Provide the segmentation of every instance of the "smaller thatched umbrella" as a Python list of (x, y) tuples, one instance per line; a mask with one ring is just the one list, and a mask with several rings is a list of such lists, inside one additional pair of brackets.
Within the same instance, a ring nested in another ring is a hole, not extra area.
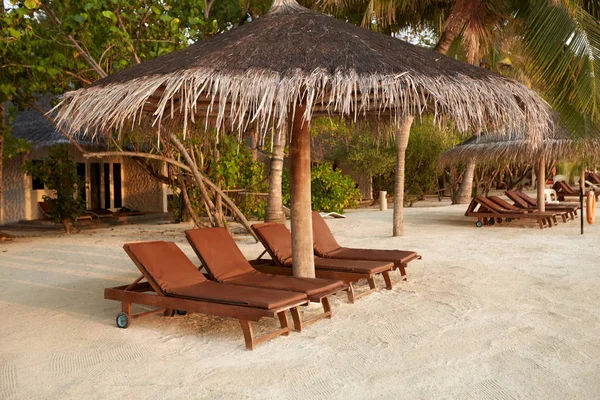
[[(596, 140), (577, 140), (571, 139), (565, 130), (559, 130), (552, 137), (544, 140), (537, 148), (533, 149), (528, 141), (521, 136), (516, 134), (505, 138), (483, 134), (475, 135), (443, 153), (439, 161), (441, 165), (453, 165), (474, 160), (478, 163), (495, 165), (502, 163), (526, 165), (535, 165), (539, 182), (545, 182), (545, 170), (546, 160), (558, 160), (595, 159), (600, 155), (600, 142)], [(537, 199), (540, 211), (545, 211), (544, 185), (538, 185)]]

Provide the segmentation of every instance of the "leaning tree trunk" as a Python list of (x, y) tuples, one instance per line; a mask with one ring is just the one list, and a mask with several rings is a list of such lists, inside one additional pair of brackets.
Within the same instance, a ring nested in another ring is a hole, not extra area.
[(466, 204), (470, 203), (472, 194), (473, 186), (474, 174), (476, 166), (475, 160), (469, 160), (467, 164), (463, 175), (463, 179), (461, 183), (457, 194), (455, 199), (454, 204)]
[(410, 129), (412, 125), (414, 118), (413, 116), (406, 117), (397, 131), (396, 136), (396, 163), (395, 186), (393, 224), (393, 236), (404, 236), (403, 214), (405, 165), (405, 155), (410, 133)]
[(274, 137), (274, 143), (270, 169), (269, 191), (267, 203), (267, 210), (265, 220), (265, 222), (270, 222), (285, 223), (285, 216), (283, 208), (282, 193), (282, 175), (284, 160), (284, 153), (286, 136), (285, 132), (281, 132)]

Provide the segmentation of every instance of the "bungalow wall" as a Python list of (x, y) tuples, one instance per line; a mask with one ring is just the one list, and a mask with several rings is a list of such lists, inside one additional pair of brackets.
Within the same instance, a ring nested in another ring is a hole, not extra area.
[[(85, 177), (86, 185), (84, 192), (87, 209), (100, 208), (106, 208), (116, 211), (122, 207), (144, 211), (161, 212), (167, 212), (167, 186), (157, 182), (146, 173), (143, 168), (138, 165), (129, 158), (114, 157), (101, 159), (85, 159), (75, 147), (70, 146), (69, 151), (78, 165), (79, 172)], [(37, 160), (49, 155), (50, 149), (46, 148), (39, 150), (34, 150), (26, 157), (15, 158), (4, 164), (3, 172), (3, 185), (2, 208), (0, 215), (0, 224), (14, 223), (20, 220), (29, 220), (40, 219), (44, 217), (38, 208), (38, 202), (43, 201), (43, 196), (51, 193), (44, 188), (34, 188), (32, 177), (25, 175), (22, 170), (22, 164), (27, 159)]]

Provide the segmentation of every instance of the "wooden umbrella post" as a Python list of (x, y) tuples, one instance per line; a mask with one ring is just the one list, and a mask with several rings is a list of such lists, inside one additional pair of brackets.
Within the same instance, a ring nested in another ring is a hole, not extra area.
[(538, 178), (537, 194), (537, 198), (538, 210), (541, 212), (545, 212), (545, 186), (546, 182), (545, 167), (545, 156), (542, 154), (540, 157), (538, 167), (538, 173), (537, 180)]
[(299, 277), (315, 277), (311, 207), (311, 177), (310, 154), (310, 129), (308, 121), (304, 121), (305, 105), (297, 105), (295, 111), (293, 120), (292, 135), (290, 146), (291, 163), (290, 172), (291, 229), (292, 237), (293, 275)]

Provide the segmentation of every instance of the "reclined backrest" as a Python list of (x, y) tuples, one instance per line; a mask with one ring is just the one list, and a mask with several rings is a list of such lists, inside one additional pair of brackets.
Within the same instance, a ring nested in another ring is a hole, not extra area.
[(477, 196), (475, 199), (481, 206), (490, 211), (495, 212), (496, 212), (501, 209), (499, 206), (492, 201), (488, 199), (484, 196)]
[(514, 191), (510, 190), (506, 190), (508, 191), (505, 191), (505, 195), (521, 208), (530, 208), (530, 204), (522, 198), (519, 194)]
[(165, 293), (171, 293), (176, 289), (181, 287), (188, 286), (207, 281), (204, 276), (176, 244), (172, 242), (156, 241), (151, 242), (131, 243), (123, 246), (125, 250), (145, 277), (150, 277)]
[(323, 255), (341, 248), (341, 247), (336, 240), (326, 222), (318, 212), (314, 211), (312, 213), (313, 237), (313, 246), (318, 255)]
[(254, 271), (225, 227), (221, 227), (210, 228), (194, 229), (185, 231), (186, 237), (205, 267), (214, 278), (218, 281), (224, 282), (229, 279), (249, 273)]
[(517, 208), (517, 207), (507, 202), (503, 199), (497, 196), (488, 196), (488, 198), (502, 208), (509, 210), (513, 210)]
[(532, 206), (537, 207), (537, 201), (538, 200), (534, 199), (525, 193), (521, 191), (516, 191), (517, 195), (521, 197), (525, 202)]
[(272, 222), (268, 223), (254, 224), (251, 227), (265, 246), (270, 250), (270, 254), (276, 258), (282, 264), (291, 264), (292, 254), (292, 250), (291, 241), (292, 243), (291, 233), (285, 225)]

